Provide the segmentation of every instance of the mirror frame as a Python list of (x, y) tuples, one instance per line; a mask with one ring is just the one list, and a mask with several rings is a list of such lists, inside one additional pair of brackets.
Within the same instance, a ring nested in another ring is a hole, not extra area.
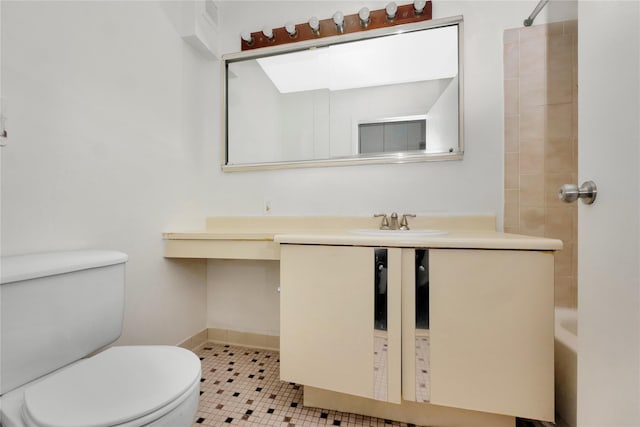
[[(222, 114), (221, 138), (222, 144), (222, 163), (221, 167), (224, 172), (229, 172), (316, 167), (365, 165), (370, 164), (392, 164), (416, 162), (459, 160), (463, 159), (464, 149), (464, 122), (463, 107), (464, 92), (463, 61), (464, 57), (463, 44), (464, 36), (462, 15), (446, 18), (436, 19), (378, 29), (340, 35), (288, 44), (245, 51), (223, 55), (221, 62), (222, 98), (221, 110)], [(349, 156), (320, 159), (238, 164), (228, 164), (228, 152), (227, 81), (228, 64), (241, 61), (316, 48), (403, 33), (447, 26), (458, 25), (458, 151), (447, 153), (426, 153), (421, 151), (369, 154), (362, 156)]]

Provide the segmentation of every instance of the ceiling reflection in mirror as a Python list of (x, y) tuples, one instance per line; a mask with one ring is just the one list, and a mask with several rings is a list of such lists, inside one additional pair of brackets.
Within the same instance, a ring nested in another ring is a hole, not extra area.
[(394, 28), (394, 32), (383, 34), (373, 31), (375, 37), (320, 46), (294, 51), (289, 47), (287, 51), (262, 55), (252, 52), (232, 55), (224, 60), (226, 100), (225, 170), (391, 162), (461, 159), (463, 149), (462, 138), (461, 17), (439, 25), (433, 21), (410, 25), (408, 29)]

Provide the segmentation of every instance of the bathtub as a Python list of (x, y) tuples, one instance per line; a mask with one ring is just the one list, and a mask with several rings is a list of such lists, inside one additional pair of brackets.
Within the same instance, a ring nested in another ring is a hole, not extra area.
[(577, 327), (577, 310), (572, 308), (566, 308), (556, 307), (555, 312), (555, 405), (557, 414), (568, 427), (576, 427), (577, 387), (577, 336), (578, 332)]

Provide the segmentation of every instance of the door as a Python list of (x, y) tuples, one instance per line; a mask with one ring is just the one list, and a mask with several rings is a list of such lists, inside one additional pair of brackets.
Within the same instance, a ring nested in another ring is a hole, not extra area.
[(579, 1), (578, 66), (579, 98), (579, 183), (592, 179), (598, 185), (598, 195), (594, 205), (579, 204), (578, 313), (578, 426), (640, 426), (639, 315), (639, 207), (640, 83), (640, 3), (636, 1), (626, 2), (603, 2)]

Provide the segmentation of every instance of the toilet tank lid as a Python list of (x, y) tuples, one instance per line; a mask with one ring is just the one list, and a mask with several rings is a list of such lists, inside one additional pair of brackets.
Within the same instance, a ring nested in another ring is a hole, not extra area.
[(48, 276), (124, 263), (128, 260), (127, 254), (121, 252), (108, 250), (80, 250), (76, 251), (67, 251), (40, 253), (10, 256), (2, 257), (0, 263), (0, 284), (5, 284)]

